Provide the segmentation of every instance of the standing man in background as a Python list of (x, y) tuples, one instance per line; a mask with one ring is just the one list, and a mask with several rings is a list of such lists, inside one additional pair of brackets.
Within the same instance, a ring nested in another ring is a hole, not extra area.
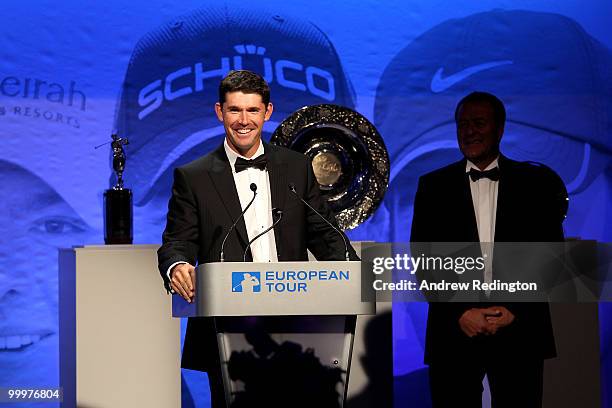
[[(496, 96), (483, 92), (472, 92), (457, 104), (455, 115), (459, 148), (464, 158), (460, 161), (422, 176), (416, 193), (411, 238), (411, 242), (555, 242), (563, 240), (562, 219), (554, 190), (550, 170), (533, 164), (513, 161), (499, 154), (506, 116), (504, 105)], [(433, 407), (480, 407), (482, 403), (482, 380), (487, 375), (490, 387), (493, 407), (540, 407), (542, 399), (543, 360), (556, 355), (548, 303), (432, 303), (429, 307), (425, 352), (425, 362), (428, 366)], [(491, 282), (494, 270), (489, 263), (484, 272), (483, 281)]]
[[(181, 295), (185, 300), (192, 302), (195, 293), (194, 276), (196, 264), (221, 261), (222, 241), (236, 220), (234, 230), (230, 232), (223, 249), (224, 261), (242, 261), (248, 242), (282, 217), (276, 227), (255, 241), (247, 252), (247, 260), (256, 262), (307, 261), (309, 249), (318, 260), (344, 260), (346, 250), (342, 236), (299, 200), (299, 196), (335, 225), (334, 215), (320, 195), (319, 187), (308, 158), (300, 153), (262, 142), (261, 138), (264, 122), (270, 119), (273, 111), (269, 86), (261, 76), (250, 71), (231, 71), (221, 82), (215, 112), (225, 131), (225, 142), (211, 153), (175, 170), (166, 228), (163, 234), (163, 243), (158, 252), (159, 269), (166, 288)], [(213, 324), (208, 318), (189, 318), (182, 358), (182, 368), (208, 372), (213, 407), (225, 406), (217, 343)], [(347, 245), (351, 261), (359, 259), (352, 247)], [(254, 201), (241, 219), (240, 216), (254, 196)]]

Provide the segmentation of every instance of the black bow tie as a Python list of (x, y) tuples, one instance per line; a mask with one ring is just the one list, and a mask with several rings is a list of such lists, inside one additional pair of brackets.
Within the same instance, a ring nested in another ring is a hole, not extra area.
[(249, 160), (238, 157), (235, 163), (235, 168), (236, 174), (250, 167), (256, 168), (260, 170), (265, 170), (267, 165), (268, 160), (265, 154), (263, 154), (252, 160)]
[(495, 167), (495, 168), (485, 171), (480, 171), (473, 168), (468, 173), (472, 181), (476, 181), (483, 178), (487, 178), (493, 181), (498, 181), (500, 177), (499, 167)]

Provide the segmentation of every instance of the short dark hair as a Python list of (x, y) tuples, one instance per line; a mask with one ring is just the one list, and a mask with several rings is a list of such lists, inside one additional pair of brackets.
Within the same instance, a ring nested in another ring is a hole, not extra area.
[(503, 102), (499, 98), (492, 94), (487, 92), (475, 91), (462, 98), (458, 103), (455, 110), (455, 121), (457, 121), (459, 109), (465, 104), (470, 103), (488, 103), (492, 107), (494, 114), (495, 121), (497, 126), (502, 126), (505, 124), (506, 116), (506, 111)]
[(270, 89), (268, 83), (259, 75), (251, 71), (245, 70), (234, 70), (229, 73), (221, 82), (219, 86), (219, 103), (224, 104), (226, 94), (230, 92), (242, 92), (246, 94), (257, 94), (261, 96), (263, 103), (267, 106), (270, 101)]

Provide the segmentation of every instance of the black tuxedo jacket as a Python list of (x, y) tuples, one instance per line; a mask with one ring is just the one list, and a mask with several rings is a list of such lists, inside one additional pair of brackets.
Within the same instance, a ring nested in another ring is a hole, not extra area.
[[(479, 360), (484, 350), (498, 350), (509, 358), (550, 358), (556, 354), (548, 303), (495, 303), (490, 305), (506, 306), (515, 316), (515, 321), (492, 336), (470, 338), (461, 331), (458, 321), (464, 312), (473, 307), (489, 307), (487, 303), (430, 303), (429, 308), (425, 352), (425, 363)], [(557, 242), (563, 240), (562, 217), (559, 213), (558, 195), (555, 189), (559, 179), (550, 169), (527, 163), (513, 161), (500, 155), (499, 162), (500, 176), (498, 192), (495, 232), (495, 242)], [(411, 242), (478, 242), (479, 238), (465, 159), (420, 177), (415, 199), (411, 238)], [(495, 279), (495, 257), (493, 271)]]
[[(162, 245), (158, 251), (159, 269), (167, 289), (169, 285), (166, 274), (168, 268), (175, 262), (184, 261), (193, 265), (219, 261), (222, 240), (232, 224), (240, 215), (242, 211), (230, 164), (222, 144), (213, 152), (182, 167), (175, 169), (174, 180)], [(335, 217), (321, 196), (309, 159), (302, 154), (280, 147), (264, 143), (264, 150), (267, 157), (272, 208), (277, 208), (283, 211), (282, 219), (274, 229), (278, 261), (304, 261), (308, 259), (307, 248), (319, 260), (343, 260), (345, 255), (343, 239), (313, 212), (303, 205), (288, 188), (289, 183), (293, 183), (298, 194), (331, 222), (335, 224)], [(184, 368), (206, 371), (218, 354), (214, 332), (211, 322), (204, 318), (190, 318), (188, 324), (183, 353), (182, 364)], [(226, 241), (224, 255), (226, 261), (242, 261), (248, 239), (244, 219), (241, 219)], [(358, 259), (353, 247), (348, 248), (352, 260)], [(249, 251), (248, 260), (253, 260)]]

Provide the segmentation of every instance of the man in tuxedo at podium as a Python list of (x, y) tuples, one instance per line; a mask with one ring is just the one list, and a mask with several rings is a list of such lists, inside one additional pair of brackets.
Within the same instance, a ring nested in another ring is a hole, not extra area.
[[(513, 161), (500, 154), (500, 142), (503, 134), (506, 114), (504, 104), (492, 94), (474, 91), (459, 102), (455, 114), (458, 143), (464, 159), (420, 177), (415, 200), (411, 238), (412, 242), (557, 242), (563, 240), (562, 220), (559, 199), (554, 187), (563, 182), (549, 169), (529, 163)], [(425, 353), (425, 362), (428, 366), (433, 407), (480, 407), (482, 403), (482, 382), (486, 373), (491, 391), (493, 407), (540, 407), (542, 402), (543, 360), (556, 355), (548, 303), (509, 303), (486, 302), (479, 303), (429, 303)], [(484, 271), (484, 282), (494, 278), (495, 268), (488, 264)]]
[[(307, 249), (319, 260), (344, 260), (347, 249), (351, 260), (359, 260), (350, 243), (346, 249), (341, 231), (334, 229), (318, 215), (303, 204), (299, 198), (303, 199), (336, 226), (334, 215), (320, 195), (319, 187), (309, 159), (302, 154), (262, 142), (262, 127), (273, 113), (269, 86), (260, 75), (246, 70), (231, 71), (221, 82), (219, 88), (219, 99), (214, 108), (219, 121), (223, 123), (225, 134), (224, 143), (211, 153), (175, 170), (172, 191), (162, 245), (158, 251), (159, 268), (166, 288), (191, 302), (194, 296), (194, 268), (196, 264), (222, 261), (242, 261), (246, 249), (248, 261), (263, 262), (288, 261), (307, 261)], [(208, 372), (213, 406), (225, 406), (216, 338), (212, 322), (205, 318), (189, 318), (182, 357), (182, 367)], [(276, 222), (276, 226), (248, 246), (249, 242)]]

